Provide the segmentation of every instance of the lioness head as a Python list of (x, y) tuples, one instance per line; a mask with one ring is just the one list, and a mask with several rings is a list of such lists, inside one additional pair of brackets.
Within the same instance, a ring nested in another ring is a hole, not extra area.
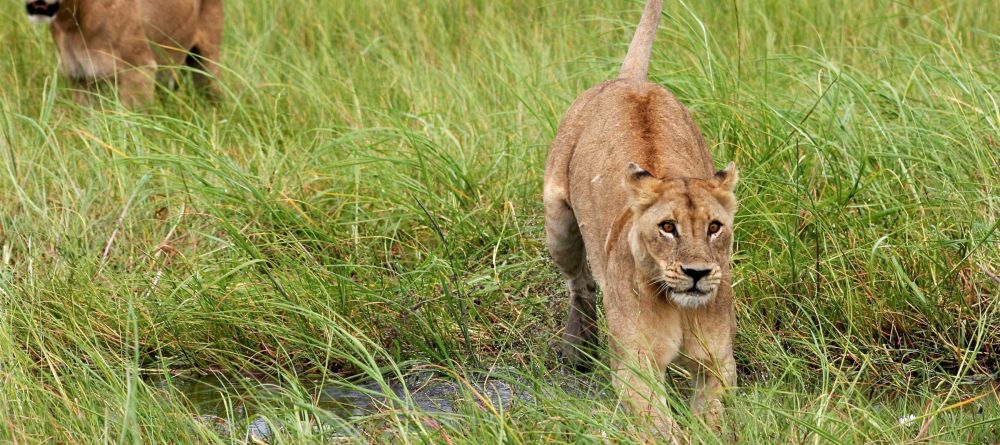
[(60, 7), (60, 0), (25, 0), (28, 19), (33, 23), (50, 23), (54, 18)]
[(706, 179), (689, 178), (661, 180), (635, 164), (629, 164), (626, 180), (630, 193), (630, 204), (633, 214), (629, 242), (630, 248), (640, 270), (668, 297), (680, 306), (690, 308), (701, 306), (715, 297), (723, 277), (723, 266), (727, 264), (731, 255), (733, 218), (736, 210), (734, 189), (738, 176), (734, 163), (730, 163), (727, 168)]

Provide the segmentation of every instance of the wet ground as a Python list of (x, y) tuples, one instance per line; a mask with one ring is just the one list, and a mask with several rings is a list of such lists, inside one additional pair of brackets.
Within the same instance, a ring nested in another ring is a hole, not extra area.
[(346, 421), (363, 416), (396, 409), (420, 412), (439, 419), (441, 414), (457, 414), (472, 409), (492, 411), (507, 411), (522, 403), (532, 403), (535, 398), (514, 378), (484, 374), (459, 378), (430, 371), (415, 371), (401, 378), (387, 378), (380, 382), (371, 381), (355, 384), (314, 379), (301, 381), (296, 384), (283, 384), (278, 380), (247, 376), (236, 377), (219, 374), (203, 375), (183, 375), (171, 377), (151, 377), (147, 379), (165, 391), (180, 392), (196, 411), (200, 421), (220, 435), (247, 442), (268, 443), (273, 440), (273, 427), (262, 414), (261, 406), (302, 403), (307, 403), (311, 409), (318, 408)]
[[(435, 422), (445, 423), (473, 410), (504, 412), (535, 403), (535, 394), (547, 394), (544, 389), (530, 389), (529, 381), (543, 382), (554, 391), (592, 399), (611, 398), (606, 376), (557, 371), (542, 377), (527, 378), (514, 372), (483, 373), (457, 376), (431, 370), (412, 370), (402, 377), (387, 377), (378, 381), (369, 380), (358, 383), (307, 378), (293, 383), (259, 376), (229, 376), (221, 374), (199, 375), (184, 374), (168, 378), (159, 376), (146, 379), (166, 393), (180, 394), (192, 407), (199, 421), (220, 435), (244, 443), (274, 443), (275, 427), (268, 419), (295, 411), (314, 413), (321, 410), (324, 418), (333, 420), (325, 429), (331, 432), (331, 439), (356, 436), (359, 432), (352, 421), (370, 415), (389, 412), (407, 412), (410, 416), (433, 427)], [(977, 376), (969, 376), (963, 382), (972, 389), (995, 384), (996, 376)], [(899, 420), (901, 425), (912, 420), (904, 415)]]

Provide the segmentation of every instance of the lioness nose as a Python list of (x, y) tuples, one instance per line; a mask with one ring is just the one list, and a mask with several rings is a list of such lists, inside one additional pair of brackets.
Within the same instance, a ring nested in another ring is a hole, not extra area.
[(682, 268), (682, 271), (691, 278), (695, 285), (698, 281), (698, 280), (710, 273), (711, 269), (700, 269), (686, 268)]

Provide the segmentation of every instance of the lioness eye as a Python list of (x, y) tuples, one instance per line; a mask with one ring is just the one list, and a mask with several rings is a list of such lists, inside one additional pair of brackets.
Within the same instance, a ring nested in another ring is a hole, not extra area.
[(717, 233), (721, 230), (722, 225), (719, 221), (714, 221), (709, 224), (708, 229), (708, 233), (709, 235), (713, 235)]
[(659, 224), (659, 229), (665, 233), (670, 234), (676, 236), (676, 226), (674, 222), (670, 221), (664, 221)]

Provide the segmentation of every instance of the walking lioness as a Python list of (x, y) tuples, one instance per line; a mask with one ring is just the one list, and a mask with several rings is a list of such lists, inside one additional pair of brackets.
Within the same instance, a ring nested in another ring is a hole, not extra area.
[(618, 78), (598, 84), (578, 97), (564, 116), (550, 150), (544, 181), (545, 227), (550, 254), (567, 278), (570, 300), (568, 317), (563, 336), (563, 355), (578, 366), (587, 366), (584, 352), (596, 343), (595, 277), (603, 292), (603, 301), (609, 333), (614, 384), (628, 406), (637, 414), (650, 415), (665, 434), (671, 434), (673, 423), (653, 387), (663, 379), (667, 365), (679, 358), (693, 373), (692, 409), (716, 425), (721, 408), (719, 397), (723, 388), (735, 384), (735, 366), (732, 349), (735, 326), (730, 267), (737, 172), (732, 162), (722, 171), (714, 172), (712, 159), (690, 114), (667, 89), (646, 80), (651, 49), (662, 8), (662, 0), (648, 0)]
[[(78, 86), (89, 87), (100, 81), (111, 81), (117, 84), (121, 101), (127, 106), (147, 104), (153, 97), (158, 65), (185, 65), (198, 69), (194, 75), (195, 83), (214, 96), (218, 88), (212, 81), (219, 73), (218, 61), (223, 29), (223, 0), (26, 0), (26, 12), (32, 21), (49, 23), (58, 54), (61, 72)], [(161, 71), (161, 77), (170, 85), (173, 80), (170, 73)]]

